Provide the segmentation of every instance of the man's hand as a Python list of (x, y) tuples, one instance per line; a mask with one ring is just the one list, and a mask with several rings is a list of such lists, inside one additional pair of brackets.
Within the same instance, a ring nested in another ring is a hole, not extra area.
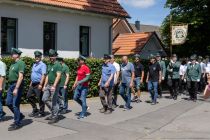
[(0, 87), (0, 91), (1, 93), (3, 89), (1, 88), (3, 87)]
[(38, 85), (38, 89), (41, 90), (42, 89), (42, 85)]
[(159, 85), (162, 81), (161, 78), (160, 80), (159, 78)]
[(107, 88), (109, 87), (110, 83), (108, 82), (106, 82), (104, 86)]
[(76, 89), (77, 85), (77, 83), (76, 83), (72, 86), (72, 90)]
[(53, 85), (50, 90), (51, 92), (55, 92), (55, 87)]
[(67, 86), (64, 86), (64, 89), (67, 89)]
[(100, 83), (99, 81), (98, 86), (101, 86), (101, 82)]
[(133, 86), (133, 82), (130, 83), (130, 88), (134, 87)]
[(142, 78), (140, 82), (143, 83), (143, 79)]
[(166, 78), (162, 77), (162, 81), (166, 80), (164, 79)]
[(18, 88), (15, 88), (13, 91), (13, 95), (16, 96), (17, 96), (18, 90)]

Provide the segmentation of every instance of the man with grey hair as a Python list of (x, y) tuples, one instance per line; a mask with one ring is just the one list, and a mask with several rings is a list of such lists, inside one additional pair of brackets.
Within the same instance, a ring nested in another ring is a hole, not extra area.
[(110, 55), (111, 59), (110, 61), (112, 65), (113, 64), (116, 70), (114, 75), (114, 79), (113, 94), (113, 108), (116, 108), (118, 106), (117, 103), (117, 98), (118, 92), (117, 94), (119, 84), (119, 80), (120, 70), (120, 66), (115, 60), (114, 55)]

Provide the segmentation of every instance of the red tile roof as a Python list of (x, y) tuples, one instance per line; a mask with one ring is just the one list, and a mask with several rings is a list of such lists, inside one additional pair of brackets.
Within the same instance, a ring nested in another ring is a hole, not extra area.
[(149, 40), (154, 33), (152, 32), (144, 32), (142, 33), (132, 33), (120, 34), (113, 43), (113, 54), (116, 55), (131, 55), (136, 54), (141, 52), (141, 51)]
[[(117, 0), (21, 0), (21, 2), (25, 2), (38, 4), (54, 6), (59, 7), (72, 9), (91, 12), (102, 14), (111, 15), (117, 17), (130, 17), (128, 14), (118, 2)], [(16, 0), (19, 1), (20, 3), (20, 0)]]

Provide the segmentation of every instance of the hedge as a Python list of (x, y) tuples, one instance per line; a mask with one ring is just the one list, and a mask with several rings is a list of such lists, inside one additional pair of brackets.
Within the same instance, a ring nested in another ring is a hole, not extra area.
[[(92, 59), (92, 58), (87, 60), (87, 65), (90, 67), (91, 71), (91, 77), (89, 90), (88, 97), (94, 97), (98, 96), (98, 82), (100, 78), (101, 74), (101, 68), (103, 61), (100, 59)], [(24, 75), (24, 90), (22, 100), (23, 104), (27, 102), (26, 97), (27, 91), (29, 87), (30, 81), (31, 68), (34, 62), (34, 59), (29, 57), (22, 57), (21, 59), (26, 63), (26, 67)], [(68, 93), (69, 99), (72, 99), (73, 94), (71, 90), (71, 88), (74, 82), (76, 76), (77, 64), (77, 60), (75, 59), (64, 59), (65, 63), (69, 66), (70, 70), (70, 82), (68, 86)], [(7, 74), (8, 76), (8, 71), (10, 66), (13, 62), (12, 58), (10, 57), (5, 57), (1, 60), (6, 63), (7, 69)], [(6, 89), (3, 93), (3, 98), (5, 98), (8, 87), (8, 83), (7, 81), (5, 90)], [(147, 69), (148, 61), (142, 61), (142, 63), (145, 67), (145, 71), (147, 71)], [(42, 60), (47, 64), (49, 63), (49, 60), (47, 59)], [(142, 84), (142, 88), (145, 89), (145, 84)], [(120, 60), (119, 59), (116, 61), (120, 63)], [(146, 76), (145, 77), (146, 79)]]

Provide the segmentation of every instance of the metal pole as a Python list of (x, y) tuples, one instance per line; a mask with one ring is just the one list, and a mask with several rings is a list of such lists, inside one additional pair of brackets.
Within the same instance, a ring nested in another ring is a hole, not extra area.
[(172, 57), (173, 50), (172, 41), (172, 14), (170, 14), (170, 56)]

